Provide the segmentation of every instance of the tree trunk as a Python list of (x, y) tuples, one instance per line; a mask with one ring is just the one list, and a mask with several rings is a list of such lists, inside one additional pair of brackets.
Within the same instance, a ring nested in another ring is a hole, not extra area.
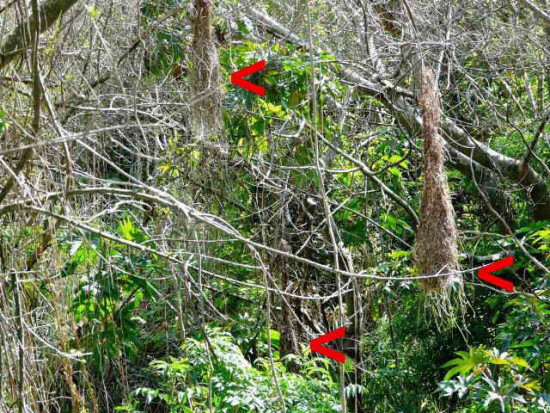
[[(286, 297), (286, 303), (281, 300), (281, 304), (280, 335), (280, 356), (283, 357), (289, 354), (299, 354), (298, 342), (296, 337), (297, 333), (293, 315), (288, 305), (295, 307), (294, 299), (290, 297)], [(281, 290), (287, 292), (289, 291), (290, 282), (289, 277), (289, 269), (285, 258), (277, 255), (273, 260), (273, 272), (277, 277), (281, 279)], [(292, 249), (286, 240), (281, 237), (278, 247), (283, 251), (292, 253)], [(298, 371), (298, 366), (294, 363), (289, 363), (290, 371)]]
[(190, 18), (193, 30), (193, 36), (191, 58), (192, 64), (190, 74), (192, 97), (192, 122), (194, 138), (200, 142), (207, 143), (220, 142), (219, 135), (222, 130), (223, 123), (222, 110), (222, 102), (223, 94), (220, 85), (220, 67), (212, 23), (213, 5), (211, 0), (194, 0)]
[(10, 33), (5, 37), (0, 46), (0, 70), (6, 67), (13, 59), (22, 54), (25, 50), (33, 45), (33, 41), (27, 30), (29, 27), (32, 34), (38, 27), (38, 32), (41, 33), (45, 31), (55, 23), (59, 17), (69, 10), (79, 0), (48, 0), (40, 5), (38, 16), (34, 12), (30, 18), (30, 22), (23, 21)]

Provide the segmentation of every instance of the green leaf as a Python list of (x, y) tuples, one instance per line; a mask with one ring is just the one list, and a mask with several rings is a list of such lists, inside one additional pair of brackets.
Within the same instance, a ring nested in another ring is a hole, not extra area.
[(449, 380), (454, 376), (462, 372), (463, 369), (462, 366), (458, 366), (448, 371), (444, 378), (445, 381)]
[(89, 15), (90, 15), (92, 19), (96, 19), (101, 13), (101, 10), (96, 7), (92, 5), (93, 6), (88, 6), (86, 7)]
[(519, 357), (509, 357), (510, 362), (511, 362), (516, 365), (527, 368), (531, 368), (530, 367), (529, 363), (525, 360)]
[(441, 367), (443, 367), (443, 368), (452, 366), (459, 365), (462, 363), (462, 359), (453, 359), (443, 364)]
[(118, 226), (119, 231), (123, 237), (125, 239), (129, 241), (133, 241), (134, 239), (133, 233), (135, 228), (129, 218), (126, 218), (119, 223), (119, 228)]
[(493, 358), (489, 360), (490, 363), (496, 365), (507, 365), (511, 364), (509, 360), (501, 358)]

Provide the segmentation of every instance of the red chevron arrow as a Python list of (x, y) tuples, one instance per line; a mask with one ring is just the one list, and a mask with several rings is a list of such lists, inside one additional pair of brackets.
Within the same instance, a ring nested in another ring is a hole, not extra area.
[(257, 94), (261, 96), (265, 96), (265, 88), (257, 85), (251, 82), (244, 79), (246, 77), (261, 70), (265, 69), (266, 60), (262, 60), (231, 74), (231, 83), (243, 88), (253, 93)]
[(322, 354), (328, 357), (341, 363), (345, 363), (345, 354), (324, 346), (327, 343), (342, 337), (345, 335), (345, 327), (341, 327), (326, 334), (310, 341), (310, 348), (311, 350)]
[(490, 264), (484, 267), (479, 269), (478, 277), (482, 280), (495, 285), (504, 289), (508, 291), (514, 291), (514, 285), (512, 282), (508, 281), (496, 276), (492, 275), (491, 272), (498, 271), (514, 264), (514, 256), (508, 256), (496, 262)]

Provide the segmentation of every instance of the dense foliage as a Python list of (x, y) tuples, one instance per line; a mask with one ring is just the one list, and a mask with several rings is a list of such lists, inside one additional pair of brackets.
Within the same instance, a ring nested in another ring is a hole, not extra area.
[[(545, 1), (470, 0), (462, 2), (389, 2), (310, 0), (293, 2), (181, 1), (125, 1), (68, 2), (49, 0), (28, 5), (31, 14), (45, 4), (57, 9), (58, 21), (46, 30), (25, 19), (27, 6), (0, 5), (0, 137), (0, 410), (8, 412), (341, 412), (550, 412), (550, 182), (550, 84), (549, 21)], [(443, 291), (426, 291), (418, 276), (415, 245), (424, 181), (417, 69), (433, 65), (441, 93), (447, 179), (459, 237), (460, 279)], [(221, 129), (205, 142), (195, 139), (194, 119), (197, 101), (196, 27), (208, 23), (218, 56), (223, 90)], [(308, 341), (345, 324), (348, 336), (333, 346), (347, 355), (343, 366), (310, 351)], [(475, 277), (480, 267), (513, 254), (514, 265), (496, 274), (514, 283), (516, 290), (508, 293)], [(248, 79), (266, 88), (263, 98), (230, 84), (229, 74), (260, 60), (267, 60), (267, 68)], [(19, 50), (11, 37), (19, 23), (30, 36)], [(212, 12), (211, 20), (196, 18), (200, 6)]]

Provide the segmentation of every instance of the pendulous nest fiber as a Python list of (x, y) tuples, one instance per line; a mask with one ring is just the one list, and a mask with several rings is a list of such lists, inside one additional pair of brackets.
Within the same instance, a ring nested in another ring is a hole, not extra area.
[(444, 169), (445, 152), (443, 140), (439, 133), (440, 113), (439, 94), (433, 73), (429, 68), (423, 68), (421, 75), (421, 87), (420, 102), (422, 110), (423, 130), (422, 128), (424, 162), (423, 169), (424, 185), (421, 202), (421, 218), (417, 233), (415, 252), (415, 258), (419, 275), (447, 274), (441, 277), (421, 279), (421, 286), (425, 292), (440, 292), (447, 289), (451, 284), (459, 279), (458, 250), (457, 246), (458, 234), (446, 176)]

